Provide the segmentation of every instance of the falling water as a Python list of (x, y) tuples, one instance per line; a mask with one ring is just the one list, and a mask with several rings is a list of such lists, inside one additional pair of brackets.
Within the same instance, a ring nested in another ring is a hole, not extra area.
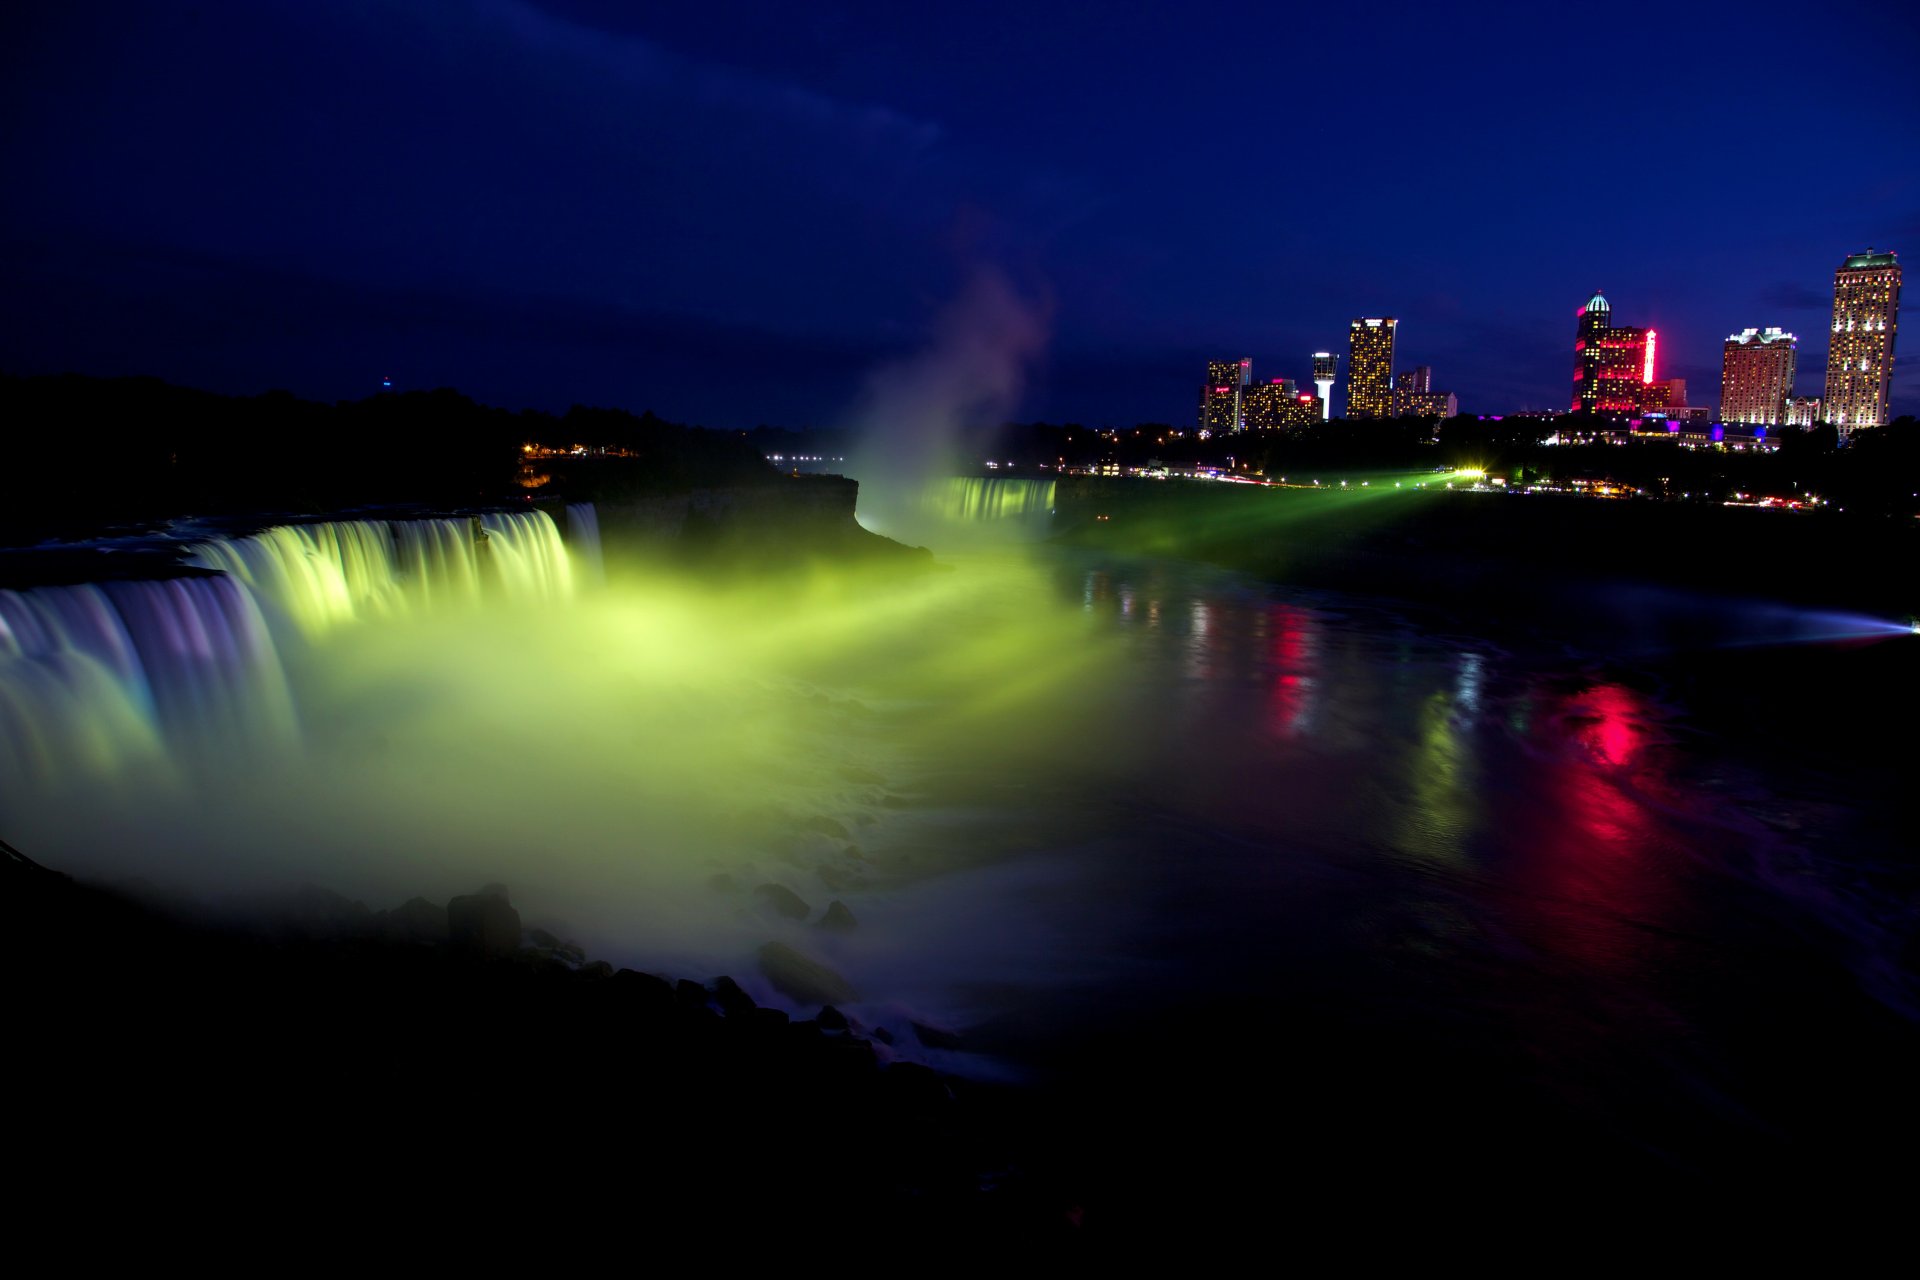
[(0, 779), (41, 781), (68, 768), (95, 774), (181, 746), (212, 742), (244, 747), (291, 738), (294, 727), (293, 705), (275, 646), (251, 591), (237, 577), (209, 576), (40, 588), (23, 592), (0, 591)]
[(605, 581), (604, 561), (596, 506), (591, 503), (572, 503), (566, 507), (566, 543), (580, 580), (591, 585), (599, 585)]
[(251, 535), (195, 542), (185, 562), (208, 573), (170, 578), (0, 591), (0, 779), (16, 783), (107, 772), (139, 760), (190, 758), (203, 747), (223, 749), (292, 741), (297, 723), (283, 662), (287, 647), (312, 645), (341, 624), (407, 613), (428, 614), (493, 596), (521, 605), (563, 599), (572, 592), (572, 568), (553, 520), (538, 511), (401, 521), (363, 520), (276, 526)]

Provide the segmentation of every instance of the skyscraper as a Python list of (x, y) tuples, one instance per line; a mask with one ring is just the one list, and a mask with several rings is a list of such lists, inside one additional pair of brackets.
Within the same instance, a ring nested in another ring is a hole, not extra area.
[(1254, 382), (1245, 389), (1243, 400), (1246, 427), (1250, 430), (1270, 431), (1305, 426), (1321, 418), (1323, 411), (1319, 400), (1311, 394), (1297, 391), (1291, 379), (1275, 379), (1265, 383)]
[(1331, 403), (1331, 390), (1336, 374), (1336, 363), (1334, 355), (1329, 352), (1314, 352), (1312, 358), (1312, 377), (1317, 389), (1320, 405), (1321, 416), (1323, 420), (1330, 415)]
[(1902, 273), (1895, 252), (1877, 253), (1870, 248), (1867, 252), (1848, 256), (1836, 272), (1832, 326), (1822, 411), (1845, 437), (1853, 428), (1883, 425), (1887, 421), (1889, 381), (1893, 366)]
[(1397, 322), (1395, 317), (1359, 318), (1351, 322), (1346, 416), (1350, 419), (1377, 419), (1391, 416), (1393, 351)]
[(1796, 370), (1796, 336), (1771, 326), (1763, 331), (1751, 328), (1729, 336), (1725, 343), (1720, 418), (1723, 422), (1780, 425), (1785, 423), (1786, 401), (1791, 392)]
[(1654, 330), (1612, 326), (1608, 301), (1597, 291), (1580, 311), (1576, 339), (1576, 363), (1571, 411), (1584, 413), (1627, 414), (1643, 412), (1653, 400), (1656, 334)]
[(1215, 434), (1245, 430), (1244, 388), (1251, 382), (1251, 358), (1235, 361), (1209, 360), (1206, 384), (1201, 387), (1198, 420), (1198, 428)]

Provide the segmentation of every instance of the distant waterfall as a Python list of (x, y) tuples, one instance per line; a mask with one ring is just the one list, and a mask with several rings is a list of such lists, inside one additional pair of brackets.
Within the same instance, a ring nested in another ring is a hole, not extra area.
[(263, 742), (292, 739), (298, 727), (281, 657), (286, 646), (313, 643), (341, 624), (408, 613), (428, 613), (494, 598), (525, 605), (560, 600), (572, 594), (574, 567), (552, 519), (540, 511), (432, 519), (343, 521), (272, 527), (247, 536), (194, 543), (186, 562), (214, 573), (165, 579), (0, 590), (0, 789), (79, 771), (107, 771), (144, 757), (172, 757), (199, 742)]
[(1047, 529), (1054, 503), (1055, 485), (1054, 480), (1005, 477), (957, 477), (932, 482), (921, 492), (920, 505), (931, 513), (951, 522), (967, 524), (998, 523), (1029, 528), (1042, 533)]

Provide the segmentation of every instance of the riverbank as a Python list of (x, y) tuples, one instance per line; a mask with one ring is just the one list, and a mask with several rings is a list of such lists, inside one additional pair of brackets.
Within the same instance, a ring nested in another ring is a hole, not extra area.
[(1288, 488), (1206, 482), (1064, 477), (1058, 482), (1056, 531), (1068, 543), (1136, 554), (1176, 556), (1230, 567), (1276, 582), (1470, 607), (1485, 616), (1562, 617), (1576, 594), (1593, 584), (1641, 583), (1718, 596), (1747, 596), (1811, 607), (1851, 609), (1900, 619), (1920, 611), (1914, 576), (1900, 569), (1920, 553), (1920, 522), (1834, 511), (1791, 512), (1695, 503), (1589, 499), (1567, 495), (1464, 492), (1406, 487)]
[(829, 1007), (803, 1019), (757, 1005), (729, 976), (701, 982), (610, 968), (520, 924), (504, 890), (374, 912), (318, 889), (303, 890), (243, 928), (189, 920), (117, 892), (77, 883), (8, 850), (0, 858), (0, 960), (9, 976), (14, 1160), (37, 1212), (180, 1224), (217, 1209), (223, 1245), (272, 1229), (373, 1246), (373, 1224), (391, 1215), (419, 1223), (452, 1213), (482, 1234), (523, 1230), (661, 1240), (708, 1225), (1038, 1241), (1071, 1237), (1073, 1197), (1020, 1165), (1015, 1106), (998, 1091), (944, 1076), (893, 1053)]

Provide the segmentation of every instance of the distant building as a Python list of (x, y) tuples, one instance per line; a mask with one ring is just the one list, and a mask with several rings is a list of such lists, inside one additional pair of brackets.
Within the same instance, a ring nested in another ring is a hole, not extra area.
[(1395, 390), (1393, 401), (1393, 416), (1398, 417), (1428, 417), (1451, 418), (1458, 414), (1457, 396), (1450, 392), (1412, 391)]
[(1788, 397), (1785, 413), (1785, 424), (1789, 426), (1810, 427), (1822, 421), (1822, 401), (1820, 397)]
[(1198, 420), (1199, 429), (1217, 434), (1245, 430), (1245, 419), (1243, 401), (1244, 390), (1251, 380), (1251, 358), (1243, 358), (1237, 361), (1208, 361), (1207, 382), (1201, 387)]
[(1686, 380), (1682, 378), (1675, 378), (1656, 381), (1647, 385), (1646, 396), (1646, 407), (1650, 409), (1685, 406), (1688, 402)]
[(1332, 386), (1336, 376), (1336, 358), (1331, 352), (1315, 352), (1312, 356), (1312, 375), (1321, 405), (1323, 419), (1330, 411)]
[(1243, 399), (1246, 427), (1251, 430), (1281, 430), (1309, 425), (1320, 420), (1323, 415), (1323, 406), (1318, 397), (1297, 390), (1291, 379), (1275, 379), (1265, 383), (1253, 383), (1245, 389)]
[(1889, 381), (1893, 367), (1902, 275), (1896, 253), (1869, 251), (1848, 256), (1835, 274), (1832, 327), (1823, 400), (1826, 417), (1844, 436), (1855, 428), (1883, 425), (1887, 421)]
[(1351, 321), (1346, 416), (1351, 419), (1381, 419), (1392, 415), (1392, 367), (1397, 318), (1359, 318)]
[(1597, 291), (1580, 311), (1576, 339), (1576, 362), (1571, 412), (1609, 415), (1642, 413), (1654, 399), (1664, 399), (1665, 392), (1649, 390), (1654, 384), (1656, 331), (1649, 329), (1612, 326), (1608, 301)]
[(1787, 400), (1796, 372), (1796, 336), (1774, 326), (1763, 330), (1749, 328), (1728, 337), (1724, 349), (1720, 418), (1725, 423), (1780, 425), (1785, 421)]
[(1419, 365), (1396, 376), (1394, 383), (1395, 391), (1423, 394), (1431, 392), (1431, 366)]

